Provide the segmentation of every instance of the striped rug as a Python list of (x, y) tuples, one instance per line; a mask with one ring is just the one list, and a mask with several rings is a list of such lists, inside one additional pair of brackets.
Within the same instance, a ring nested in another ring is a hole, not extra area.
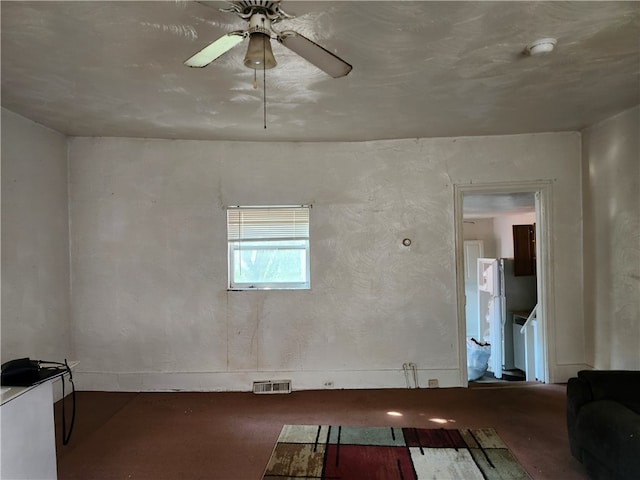
[(435, 479), (442, 480), (531, 479), (493, 429), (441, 429), (307, 425), (284, 425), (263, 477), (264, 480), (309, 479), (335, 480), (406, 480)]

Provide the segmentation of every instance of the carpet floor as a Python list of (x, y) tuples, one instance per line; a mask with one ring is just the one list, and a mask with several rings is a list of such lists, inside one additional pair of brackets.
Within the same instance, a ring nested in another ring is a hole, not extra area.
[(582, 465), (570, 456), (565, 420), (566, 390), (565, 385), (513, 384), (484, 385), (470, 388), (300, 391), (285, 395), (256, 395), (249, 393), (194, 393), (189, 392), (153, 393), (77, 392), (77, 418), (69, 445), (62, 446), (60, 439), (60, 401), (56, 404), (58, 475), (59, 480), (162, 479), (257, 480), (261, 479), (283, 426), (287, 424), (309, 424), (463, 429), (464, 428), (493, 428), (532, 479), (588, 480)]

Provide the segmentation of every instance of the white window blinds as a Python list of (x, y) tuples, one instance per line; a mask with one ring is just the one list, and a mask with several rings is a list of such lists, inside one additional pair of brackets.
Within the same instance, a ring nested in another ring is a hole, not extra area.
[(229, 207), (227, 212), (228, 242), (277, 240), (303, 240), (309, 238), (309, 206), (294, 207), (288, 206), (284, 207)]

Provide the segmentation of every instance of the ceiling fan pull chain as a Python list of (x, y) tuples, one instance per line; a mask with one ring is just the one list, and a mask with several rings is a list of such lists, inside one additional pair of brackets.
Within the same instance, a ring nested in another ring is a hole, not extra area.
[(254, 73), (253, 88), (256, 89), (257, 89), (257, 70), (254, 69)]
[(266, 120), (266, 67), (266, 52), (266, 37), (263, 37), (263, 93), (263, 117), (264, 129), (268, 128), (267, 127)]

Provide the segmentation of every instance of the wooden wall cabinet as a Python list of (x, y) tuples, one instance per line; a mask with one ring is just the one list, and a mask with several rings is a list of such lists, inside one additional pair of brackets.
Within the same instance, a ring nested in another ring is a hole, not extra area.
[(514, 259), (514, 275), (518, 276), (536, 275), (536, 251), (535, 224), (528, 225), (513, 225)]

